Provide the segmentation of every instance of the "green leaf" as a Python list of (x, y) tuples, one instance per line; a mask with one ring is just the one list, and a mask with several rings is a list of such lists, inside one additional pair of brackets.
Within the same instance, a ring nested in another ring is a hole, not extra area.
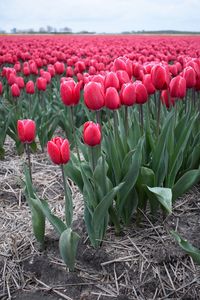
[(177, 198), (183, 194), (188, 190), (194, 185), (199, 182), (200, 178), (200, 169), (195, 169), (197, 170), (191, 170), (185, 173), (176, 183), (173, 187), (172, 189), (173, 201), (177, 199)]
[(82, 178), (80, 169), (76, 166), (74, 162), (70, 160), (65, 166), (64, 164), (64, 168), (65, 176), (69, 177), (73, 182), (75, 182), (81, 192), (83, 192), (83, 184), (84, 186), (83, 180)]
[(45, 217), (41, 209), (40, 204), (38, 201), (38, 199), (32, 198), (30, 199), (31, 203), (31, 209), (32, 223), (33, 231), (37, 241), (39, 242), (42, 248), (43, 248), (44, 243), (45, 227)]
[(135, 153), (133, 155), (132, 160), (132, 164), (131, 164), (128, 172), (124, 178), (121, 180), (125, 183), (124, 184), (120, 190), (119, 193), (119, 203), (117, 203), (117, 208), (119, 215), (120, 215), (124, 206), (125, 201), (126, 203), (126, 198), (134, 186), (137, 180), (139, 174), (142, 158), (142, 150), (144, 142), (144, 140), (142, 137), (138, 143)]
[(172, 156), (169, 165), (169, 169), (167, 181), (167, 186), (172, 187), (173, 187), (177, 174), (181, 166), (183, 159), (183, 154), (188, 144), (188, 141), (191, 135), (192, 130), (195, 122), (196, 121), (196, 117), (191, 118), (188, 123), (184, 124), (182, 130), (179, 130), (180, 135), (177, 139), (177, 140), (173, 155)]
[(197, 248), (193, 246), (186, 240), (179, 236), (177, 232), (173, 231), (171, 231), (171, 233), (175, 239), (178, 243), (181, 248), (189, 255), (191, 256), (194, 261), (198, 264), (200, 264), (200, 250)]
[(157, 201), (169, 212), (167, 213), (172, 213), (172, 193), (171, 189), (167, 188), (157, 187), (152, 187), (146, 186), (146, 191), (148, 196), (150, 200), (150, 205), (152, 201), (153, 206), (155, 202)]
[(173, 123), (172, 120), (173, 114), (168, 114), (170, 115), (166, 118), (165, 123), (162, 130), (155, 148), (152, 155), (152, 168), (155, 174), (155, 177), (156, 183), (158, 186), (162, 185), (164, 179), (166, 175), (167, 170), (166, 167), (166, 161), (168, 157), (166, 155), (166, 146), (168, 143), (170, 128), (171, 127)]
[(111, 206), (115, 196), (116, 196), (117, 192), (121, 189), (124, 184), (125, 183), (120, 183), (119, 185), (115, 187), (106, 195), (104, 197), (101, 201), (97, 206), (94, 211), (93, 215), (92, 226), (94, 227), (95, 237), (96, 235), (98, 239), (99, 237), (99, 232), (101, 229), (104, 223), (105, 217), (107, 216), (109, 207)]
[(76, 256), (78, 243), (80, 238), (78, 234), (75, 232), (73, 232), (71, 228), (68, 228), (64, 231), (63, 231), (60, 237), (59, 242), (59, 248), (61, 256), (66, 265), (69, 267), (70, 271), (74, 271), (75, 259)]
[(47, 218), (58, 234), (61, 235), (63, 231), (67, 228), (63, 221), (53, 214), (50, 209), (48, 203), (44, 200), (39, 200), (39, 205), (43, 213)]

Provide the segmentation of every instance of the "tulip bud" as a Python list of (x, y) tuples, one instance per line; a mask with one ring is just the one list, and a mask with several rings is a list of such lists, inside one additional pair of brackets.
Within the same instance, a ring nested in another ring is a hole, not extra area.
[(11, 87), (11, 92), (13, 97), (19, 97), (20, 95), (20, 90), (17, 84), (15, 82)]
[(148, 94), (146, 89), (144, 85), (141, 81), (136, 81), (133, 83), (135, 87), (136, 99), (136, 103), (139, 104), (143, 104), (148, 101)]
[(122, 104), (127, 106), (131, 106), (136, 102), (136, 98), (135, 87), (133, 83), (125, 83), (127, 84), (123, 84), (122, 87), (120, 94), (121, 102)]
[(163, 66), (159, 65), (155, 65), (152, 69), (151, 72), (151, 76), (152, 82), (156, 89), (159, 90), (163, 90), (167, 88), (168, 86), (170, 77), (169, 76), (169, 71)]
[(62, 164), (66, 164), (70, 159), (70, 148), (68, 139), (63, 139), (60, 137), (56, 137), (49, 141), (48, 140), (47, 147), (47, 151), (53, 163), (60, 165)]
[(107, 89), (109, 87), (113, 87), (117, 89), (118, 91), (119, 87), (119, 80), (115, 72), (110, 72), (106, 75), (104, 85), (105, 85), (105, 89)]
[(81, 83), (75, 83), (72, 78), (71, 80), (65, 81), (62, 82), (60, 86), (60, 93), (62, 101), (65, 105), (69, 106), (73, 105), (77, 105), (80, 99), (80, 89)]
[(25, 85), (23, 77), (16, 77), (16, 81), (15, 81), (19, 87), (20, 89), (24, 88)]
[(60, 75), (64, 73), (65, 67), (64, 63), (60, 62), (57, 61), (54, 65), (55, 70), (56, 74), (59, 74)]
[(26, 93), (29, 94), (34, 94), (35, 92), (34, 82), (31, 80), (27, 82), (26, 85)]
[(105, 97), (103, 88), (101, 84), (96, 82), (90, 82), (84, 86), (84, 100), (85, 104), (89, 109), (94, 110), (98, 110), (102, 108), (104, 106), (105, 102)]
[(85, 123), (83, 129), (83, 135), (84, 143), (92, 147), (97, 145), (101, 143), (101, 129), (99, 124), (96, 124), (90, 121), (89, 121)]
[(127, 72), (122, 70), (120, 70), (116, 71), (116, 73), (121, 87), (124, 83), (126, 83), (130, 82), (130, 80), (129, 76)]
[(186, 94), (186, 82), (185, 78), (184, 78), (179, 75), (179, 76), (174, 77), (171, 81), (169, 86), (170, 90), (170, 96), (176, 98), (184, 98)]
[(36, 126), (34, 121), (29, 119), (24, 119), (26, 120), (18, 120), (17, 125), (17, 129), (19, 140), (23, 143), (32, 143), (34, 141), (36, 132)]
[(45, 78), (41, 77), (38, 77), (36, 81), (36, 85), (38, 89), (38, 90), (45, 91), (47, 86), (47, 82)]
[(155, 88), (152, 82), (151, 75), (149, 74), (145, 74), (143, 77), (142, 82), (146, 88), (148, 95), (151, 95), (155, 93)]
[(120, 107), (121, 103), (120, 104), (120, 99), (119, 95), (117, 91), (114, 87), (110, 87), (106, 90), (105, 101), (105, 106), (110, 109), (113, 110), (118, 109)]
[(190, 66), (186, 67), (183, 71), (183, 77), (185, 78), (186, 82), (186, 87), (189, 88), (193, 88), (196, 84), (196, 74), (194, 69)]

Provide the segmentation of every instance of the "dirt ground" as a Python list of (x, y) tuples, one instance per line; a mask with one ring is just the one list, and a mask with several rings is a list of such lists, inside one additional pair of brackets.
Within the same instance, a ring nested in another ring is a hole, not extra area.
[[(143, 214), (143, 220), (140, 227), (136, 226), (134, 222), (119, 236), (115, 236), (112, 228), (109, 229), (101, 247), (97, 250), (91, 247), (87, 237), (82, 219), (83, 211), (83, 204), (82, 197), (75, 186), (71, 183), (74, 205), (74, 227), (82, 237), (79, 244), (76, 267), (74, 272), (69, 272), (61, 260), (58, 249), (58, 239), (49, 223), (46, 224), (46, 233), (45, 250), (40, 253), (32, 232), (30, 211), (25, 201), (21, 184), (21, 180), (23, 176), (23, 158), (16, 155), (14, 146), (7, 140), (5, 160), (0, 162), (0, 299), (31, 300), (56, 300), (60, 299), (75, 300), (109, 300), (116, 299), (120, 300), (187, 299), (200, 299), (200, 267), (194, 263), (192, 259), (181, 250), (170, 234), (170, 230), (177, 229), (182, 236), (200, 248), (200, 185), (196, 186), (175, 203), (172, 215), (168, 216), (164, 221), (160, 218), (153, 225), (147, 214)], [(33, 181), (40, 196), (48, 200), (53, 210), (58, 216), (62, 217), (64, 213), (63, 208), (63, 190), (60, 169), (49, 162), (46, 152), (32, 155), (33, 167)]]

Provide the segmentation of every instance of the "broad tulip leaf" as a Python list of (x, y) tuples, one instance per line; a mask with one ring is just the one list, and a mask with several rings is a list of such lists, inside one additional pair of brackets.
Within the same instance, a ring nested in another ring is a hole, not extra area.
[(168, 139), (171, 137), (169, 136), (170, 128), (173, 124), (172, 120), (173, 114), (169, 114), (169, 115), (166, 119), (164, 126), (158, 139), (158, 141), (152, 155), (152, 168), (155, 174), (156, 183), (158, 186), (162, 185), (164, 178), (165, 178), (167, 169), (166, 168), (166, 159), (168, 158), (166, 148), (167, 143), (168, 145)]
[(79, 169), (72, 161), (69, 161), (65, 166), (64, 164), (64, 168), (65, 176), (69, 177), (73, 182), (75, 182), (81, 192), (83, 191), (83, 181), (80, 170)]
[(174, 185), (175, 179), (180, 168), (183, 160), (183, 154), (188, 143), (189, 138), (190, 138), (193, 127), (196, 120), (197, 119), (193, 117), (188, 124), (184, 124), (184, 126), (180, 132), (180, 135), (177, 140), (173, 155), (172, 156), (169, 165), (169, 171), (167, 180), (167, 184), (170, 188), (171, 187)]
[(200, 264), (200, 251), (199, 249), (195, 247), (186, 240), (179, 236), (177, 232), (173, 231), (171, 231), (171, 233), (175, 239), (178, 243), (181, 248), (189, 255), (191, 256), (194, 261), (198, 264)]
[(39, 200), (39, 204), (41, 209), (43, 213), (54, 228), (59, 235), (61, 235), (63, 231), (67, 228), (63, 221), (53, 214), (50, 209), (48, 203), (44, 200)]
[(59, 248), (61, 256), (66, 265), (69, 267), (70, 271), (74, 271), (75, 259), (76, 256), (78, 243), (80, 238), (78, 234), (75, 232), (73, 232), (71, 228), (67, 228), (67, 229), (63, 231), (60, 237), (59, 242)]
[(120, 183), (119, 185), (115, 187), (106, 195), (104, 197), (95, 209), (94, 212), (93, 217), (92, 224), (94, 228), (95, 235), (98, 235), (98, 233), (101, 229), (104, 224), (105, 218), (107, 216), (109, 207), (111, 206), (114, 199), (119, 190), (121, 189), (124, 184), (125, 183)]
[(180, 196), (186, 192), (188, 190), (194, 185), (200, 181), (200, 169), (195, 169), (197, 170), (191, 170), (185, 173), (176, 183), (173, 187), (172, 189), (173, 201), (174, 201)]
[(42, 248), (43, 248), (44, 243), (45, 227), (45, 217), (42, 210), (41, 209), (38, 199), (32, 198), (30, 199), (31, 203), (31, 209), (32, 223), (33, 231), (37, 241), (39, 242)]
[(166, 209), (168, 213), (172, 213), (172, 193), (171, 189), (167, 188), (157, 187), (152, 187), (146, 186), (146, 191), (151, 203), (152, 200), (153, 202), (157, 201)]
[(139, 173), (142, 160), (142, 152), (144, 141), (144, 140), (142, 137), (138, 143), (135, 153), (134, 153), (132, 158), (132, 162), (129, 168), (129, 170), (125, 177), (121, 180), (125, 183), (124, 184), (120, 190), (119, 193), (119, 203), (117, 203), (117, 207), (119, 214), (120, 215), (124, 206), (125, 201), (126, 203), (126, 198), (134, 186), (137, 180)]

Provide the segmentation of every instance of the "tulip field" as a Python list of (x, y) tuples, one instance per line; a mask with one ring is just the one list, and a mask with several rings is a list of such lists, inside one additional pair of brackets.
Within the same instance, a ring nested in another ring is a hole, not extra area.
[(2, 276), (0, 280), (0, 299), (66, 299), (70, 300), (121, 299), (200, 299), (199, 277), (200, 273), (200, 245), (199, 241), (200, 213), (200, 36), (81, 35), (23, 36), (1, 35), (0, 40), (0, 193), (0, 268)]

